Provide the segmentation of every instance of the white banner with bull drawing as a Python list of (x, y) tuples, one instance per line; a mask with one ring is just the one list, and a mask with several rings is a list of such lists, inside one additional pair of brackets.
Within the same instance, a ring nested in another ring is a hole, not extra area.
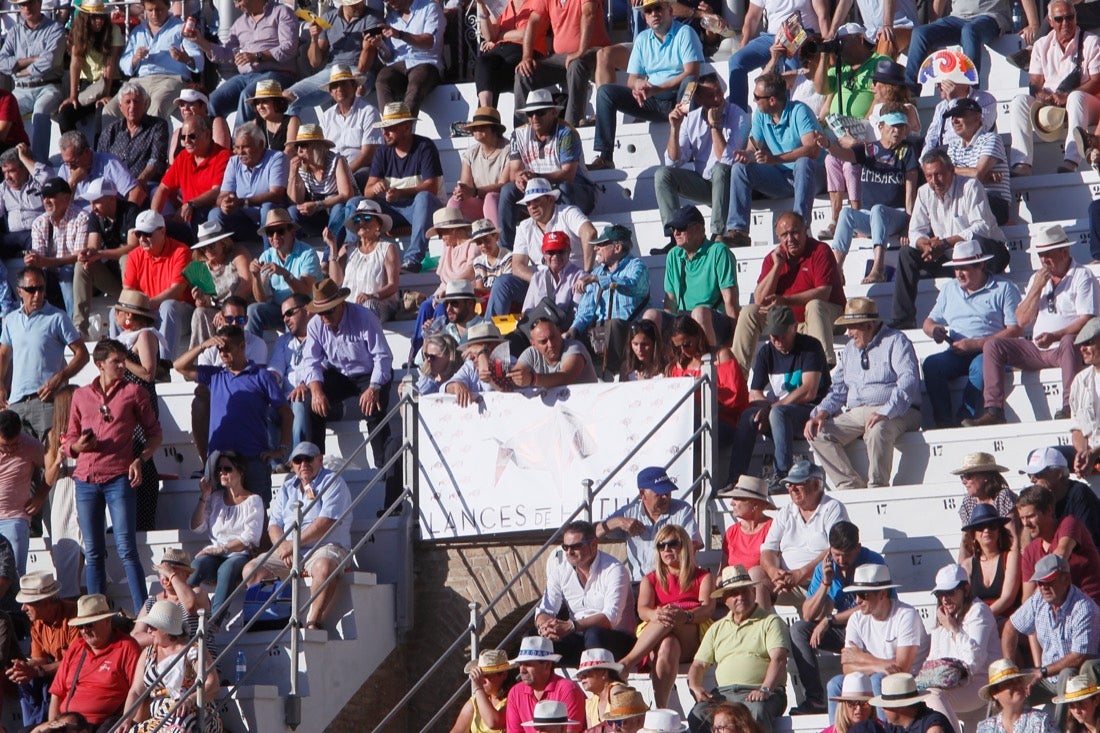
[[(663, 379), (629, 383), (584, 385), (549, 390), (535, 396), (495, 393), (484, 394), (481, 404), (461, 409), (448, 394), (421, 397), (419, 434), (420, 506), (422, 538), (437, 540), (558, 528), (584, 500), (583, 478), (599, 483), (643, 438), (692, 386), (689, 379)], [(692, 437), (696, 397), (689, 397), (595, 500), (593, 516), (600, 519), (637, 495), (636, 473), (646, 466), (665, 464)], [(689, 448), (669, 467), (669, 474), (681, 489), (675, 496), (682, 497), (692, 484), (693, 449)]]

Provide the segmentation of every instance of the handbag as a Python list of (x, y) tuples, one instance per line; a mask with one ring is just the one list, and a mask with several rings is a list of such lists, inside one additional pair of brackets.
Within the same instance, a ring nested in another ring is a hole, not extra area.
[(244, 600), (243, 615), (245, 624), (256, 616), (261, 608), (270, 596), (275, 596), (275, 600), (261, 613), (254, 624), (249, 628), (253, 631), (274, 630), (282, 629), (291, 618), (291, 602), (292, 584), (287, 581), (265, 580), (246, 589)]
[(1083, 29), (1079, 28), (1077, 38), (1078, 47), (1076, 53), (1074, 69), (1060, 82), (1055, 91), (1061, 94), (1068, 94), (1078, 88), (1081, 84), (1082, 79), (1083, 43)]
[(953, 689), (966, 683), (969, 678), (969, 670), (963, 661), (953, 658), (942, 658), (938, 659), (928, 659), (922, 666), (916, 678), (916, 687), (922, 692), (930, 688), (945, 689)]

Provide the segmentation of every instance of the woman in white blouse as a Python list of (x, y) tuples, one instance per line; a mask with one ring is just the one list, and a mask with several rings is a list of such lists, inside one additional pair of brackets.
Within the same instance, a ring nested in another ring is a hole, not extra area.
[(357, 238), (341, 248), (332, 232), (326, 229), (323, 236), (329, 249), (328, 275), (336, 284), (349, 289), (351, 300), (372, 310), (381, 322), (385, 322), (393, 318), (399, 308), (398, 293), (400, 262), (397, 247), (388, 237), (392, 226), (392, 218), (382, 212), (380, 205), (371, 199), (362, 199), (344, 225)]
[(264, 519), (264, 508), (261, 498), (247, 490), (244, 484), (245, 460), (235, 452), (225, 451), (211, 455), (222, 491), (215, 492), (210, 481), (204, 476), (200, 481), (200, 497), (191, 519), (191, 530), (209, 535), (211, 544), (200, 551), (192, 562), (193, 572), (187, 583), (193, 587), (205, 582), (216, 581), (215, 594), (211, 603), (213, 624), (220, 625), (226, 611), (222, 606), (229, 595), (242, 579), (242, 570), (259, 545)]
[(986, 703), (979, 698), (978, 692), (988, 681), (988, 665), (1001, 656), (1000, 641), (995, 618), (987, 605), (973, 597), (968, 576), (965, 569), (960, 565), (953, 563), (939, 569), (933, 593), (937, 597), (936, 626), (931, 633), (931, 645), (927, 665), (934, 660), (955, 660), (965, 666), (967, 674), (957, 686), (945, 689), (929, 687), (928, 706), (946, 716), (951, 722), (955, 730), (959, 730), (958, 715), (985, 708)]

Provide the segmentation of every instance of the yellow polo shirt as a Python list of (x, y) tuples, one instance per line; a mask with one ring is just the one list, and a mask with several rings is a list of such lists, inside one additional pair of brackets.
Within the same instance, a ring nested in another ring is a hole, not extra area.
[(717, 664), (715, 675), (718, 686), (740, 685), (757, 686), (762, 684), (770, 661), (769, 650), (779, 648), (790, 649), (789, 631), (782, 619), (773, 612), (767, 612), (759, 607), (740, 625), (733, 621), (732, 615), (728, 615), (713, 624), (703, 637), (694, 660), (707, 666)]

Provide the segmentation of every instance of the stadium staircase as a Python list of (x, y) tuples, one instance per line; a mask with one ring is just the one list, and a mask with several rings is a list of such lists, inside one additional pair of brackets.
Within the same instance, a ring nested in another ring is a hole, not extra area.
[[(1056, 369), (1023, 375), (1014, 373), (1006, 410), (1010, 423), (998, 427), (910, 432), (896, 445), (894, 486), (884, 490), (835, 492), (861, 529), (864, 545), (885, 554), (894, 575), (905, 585), (902, 598), (917, 607), (931, 629), (934, 613), (930, 589), (935, 571), (957, 555), (959, 540), (957, 507), (962, 491), (951, 472), (970, 451), (988, 451), (1012, 470), (1008, 480), (1015, 489), (1024, 484), (1016, 472), (1032, 447), (1068, 443), (1068, 422), (1050, 419), (1061, 404), (1061, 379)], [(335, 605), (340, 619), (328, 632), (302, 631), (297, 691), (302, 700), (301, 731), (323, 731), (416, 622), (410, 600), (414, 535), (405, 516), (384, 519), (366, 549), (356, 553), (355, 566)], [(618, 127), (615, 158), (618, 169), (590, 174), (601, 190), (593, 221), (628, 224), (650, 271), (652, 303), (663, 301), (663, 256), (648, 256), (649, 249), (665, 245), (652, 186), (653, 171), (662, 163), (668, 126), (623, 120)], [(1007, 275), (1023, 288), (1038, 262), (1029, 252), (1028, 223), (1058, 221), (1078, 240), (1072, 252), (1079, 262), (1088, 262), (1086, 205), (1100, 193), (1100, 179), (1094, 171), (1057, 175), (1052, 172), (1062, 158), (1059, 144), (1038, 143), (1034, 176), (1011, 182), (1020, 210), (1005, 231), (1012, 257)], [(151, 587), (157, 582), (152, 568), (167, 546), (196, 551), (205, 543), (186, 527), (196, 498), (196, 482), (188, 477), (200, 467), (190, 431), (190, 403), (193, 386), (174, 379), (158, 386), (165, 439), (156, 461), (165, 479), (158, 509), (158, 530), (138, 535)], [(242, 644), (251, 674), (227, 714), (228, 731), (288, 731), (283, 710), (289, 691), (291, 645), (285, 638), (269, 650), (275, 632), (249, 633)], [(416, 132), (434, 139), (440, 150), (448, 189), (458, 177), (460, 152), (472, 140), (448, 136), (451, 122), (467, 119), (477, 104), (472, 84), (441, 86), (425, 103)], [(773, 216), (790, 207), (790, 201), (755, 201), (751, 232), (754, 246), (735, 251), (741, 303), (749, 299), (764, 258), (771, 249)], [(363, 423), (350, 419), (330, 424), (328, 461), (335, 466), (351, 455), (347, 476), (354, 493), (374, 474), (364, 453), (353, 454), (366, 432)], [(1016, 39), (1001, 39), (984, 62), (983, 82), (1005, 111), (1010, 99), (1026, 85), (1026, 77), (1004, 58), (1019, 47)], [(873, 298), (888, 317), (893, 284), (859, 285), (870, 250), (867, 240), (857, 240), (845, 266), (847, 296), (864, 295)], [(353, 536), (358, 539), (376, 522), (381, 490), (371, 492), (354, 512)], [(407, 353), (412, 322), (387, 323), (389, 341), (398, 367)], [(117, 606), (129, 606), (122, 569), (112, 554), (108, 563), (111, 599)], [(50, 569), (49, 537), (32, 541), (29, 569)], [(776, 730), (817, 731), (826, 725), (820, 716), (783, 719)], [(709, 545), (717, 548), (730, 519), (726, 506), (711, 513)], [(944, 281), (921, 281), (917, 307), (927, 313)], [(402, 286), (430, 292), (437, 285), (433, 274), (402, 275)], [(941, 349), (917, 330), (909, 333), (921, 358)], [(814, 202), (814, 232), (828, 219), (829, 204), (824, 194)], [(928, 89), (917, 104), (926, 128), (936, 100)], [(692, 702), (682, 675), (673, 701), (686, 713)], [(592, 158), (592, 128), (581, 129), (586, 161)], [(770, 472), (770, 455), (758, 447), (757, 467)], [(501, 97), (502, 118), (512, 117), (511, 94)], [(222, 678), (231, 678), (235, 649), (222, 665)], [(234, 618), (220, 634), (222, 643), (240, 627)], [(851, 447), (857, 466), (865, 458), (861, 443)], [(368, 731), (388, 710), (368, 713)], [(648, 677), (634, 675), (631, 682), (648, 692)], [(434, 680), (449, 692), (462, 680)], [(3, 722), (18, 728), (10, 704)], [(76, 381), (85, 384), (95, 372), (89, 366)], [(1002, 114), (998, 124), (1007, 141), (1007, 114)], [(98, 298), (94, 308), (106, 316), (107, 302)], [(717, 567), (717, 552), (709, 551), (703, 558)], [(724, 474), (724, 456), (719, 456), (714, 472)], [(795, 705), (797, 683), (794, 679), (788, 698)], [(836, 660), (825, 660), (824, 669), (837, 670)], [(896, 262), (896, 250), (888, 251), (888, 265)], [(724, 78), (726, 63), (713, 64)], [(961, 381), (955, 384), (956, 401), (961, 391)], [(808, 457), (807, 444), (798, 447)]]

